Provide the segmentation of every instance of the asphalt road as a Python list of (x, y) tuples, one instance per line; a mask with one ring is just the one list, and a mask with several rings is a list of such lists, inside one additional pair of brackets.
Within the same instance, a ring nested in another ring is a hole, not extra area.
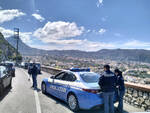
[[(28, 81), (28, 76), (27, 71), (23, 69), (17, 68), (16, 71), (16, 76), (17, 77), (13, 78), (12, 84), (12, 88), (7, 90), (4, 95), (4, 96), (0, 98), (0, 113), (74, 113), (68, 108), (67, 104), (60, 100), (50, 95), (43, 95), (40, 89), (41, 88), (40, 85), (43, 78), (46, 78), (52, 76), (49, 74), (44, 72), (43, 71), (41, 75), (39, 75), (37, 80), (38, 82), (38, 86), (39, 90), (37, 91), (33, 90), (31, 87), (32, 84), (31, 81)], [(142, 112), (142, 110), (131, 106), (126, 104), (124, 104), (124, 111), (125, 113), (130, 112)], [(76, 113), (103, 113), (103, 108), (99, 108), (101, 109), (91, 110), (83, 110)]]

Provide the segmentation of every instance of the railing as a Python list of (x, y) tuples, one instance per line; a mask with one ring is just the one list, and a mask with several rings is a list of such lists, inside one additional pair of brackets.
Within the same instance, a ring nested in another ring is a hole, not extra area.
[(125, 82), (126, 89), (126, 93), (124, 98), (125, 102), (139, 108), (142, 108), (144, 110), (150, 110), (150, 86), (146, 85), (137, 84), (133, 83)]
[(43, 71), (51, 74), (54, 75), (60, 72), (61, 71), (63, 70), (61, 69), (56, 68), (45, 66), (41, 66), (41, 70)]
[[(124, 101), (129, 104), (142, 109), (146, 111), (146, 110), (150, 110), (150, 86), (146, 85), (137, 84), (133, 83), (125, 82), (126, 89), (126, 93), (124, 97)], [(60, 72), (61, 71), (63, 70), (61, 69), (59, 69), (46, 66), (42, 66), (42, 71), (44, 71), (50, 73), (54, 75)]]

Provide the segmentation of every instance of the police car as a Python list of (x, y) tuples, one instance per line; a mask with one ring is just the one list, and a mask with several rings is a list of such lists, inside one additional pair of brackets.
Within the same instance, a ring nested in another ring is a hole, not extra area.
[(68, 103), (69, 108), (73, 111), (76, 111), (80, 109), (89, 109), (97, 107), (103, 104), (102, 92), (101, 94), (100, 89), (98, 82), (100, 75), (96, 73), (92, 72), (90, 72), (90, 69), (72, 69), (70, 70), (66, 70), (62, 71), (55, 76), (49, 77), (51, 78), (43, 79), (43, 80), (41, 84), (42, 93), (46, 94), (47, 93), (52, 95)]

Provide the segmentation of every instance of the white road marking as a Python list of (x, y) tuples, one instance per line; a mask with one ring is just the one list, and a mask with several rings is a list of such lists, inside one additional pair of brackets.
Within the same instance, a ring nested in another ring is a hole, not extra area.
[(41, 113), (41, 108), (39, 98), (38, 94), (36, 90), (34, 90), (34, 92), (36, 103), (36, 107), (37, 113)]
[[(37, 91), (38, 90), (34, 90), (34, 93), (36, 105), (36, 109), (37, 113), (41, 113), (41, 108), (39, 98)], [(29, 77), (30, 76), (26, 73), (28, 72), (25, 72), (23, 69), (22, 71)], [(31, 84), (32, 83), (32, 79), (30, 79)]]

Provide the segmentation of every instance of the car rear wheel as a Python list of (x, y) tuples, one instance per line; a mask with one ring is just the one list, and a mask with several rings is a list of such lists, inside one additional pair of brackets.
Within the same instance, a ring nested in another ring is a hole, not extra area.
[(42, 83), (41, 87), (43, 95), (44, 94), (48, 93), (46, 91), (46, 84), (44, 83)]
[(74, 94), (70, 94), (68, 97), (68, 104), (69, 108), (73, 111), (78, 111), (79, 109), (78, 101), (75, 95)]
[(0, 96), (4, 95), (3, 94), (4, 89), (3, 85), (0, 85)]
[(10, 83), (8, 87), (11, 88), (12, 88), (12, 79), (11, 77)]

